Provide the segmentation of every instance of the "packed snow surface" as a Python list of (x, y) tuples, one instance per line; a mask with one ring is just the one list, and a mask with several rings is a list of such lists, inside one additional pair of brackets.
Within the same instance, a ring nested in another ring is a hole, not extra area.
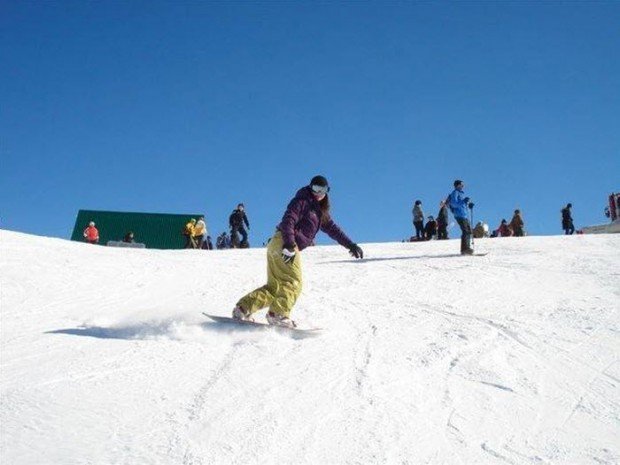
[(367, 259), (355, 261), (338, 245), (311, 248), (303, 252), (304, 290), (292, 316), (302, 325), (326, 328), (320, 337), (301, 340), (281, 332), (222, 325), (206, 320), (201, 311), (228, 316), (238, 298), (266, 281), (265, 249), (214, 251), (171, 251), (116, 249), (4, 231), (0, 231), (1, 334), (1, 458), (3, 464), (188, 464), (614, 464), (620, 462), (620, 235), (489, 239), (477, 241), (476, 250), (490, 252), (486, 257), (460, 257), (458, 240), (418, 243), (363, 244)]

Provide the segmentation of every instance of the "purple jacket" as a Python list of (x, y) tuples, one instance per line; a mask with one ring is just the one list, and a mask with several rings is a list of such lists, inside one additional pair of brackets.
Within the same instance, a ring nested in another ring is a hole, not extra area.
[(320, 229), (341, 245), (348, 248), (353, 243), (331, 218), (322, 224), (320, 220), (321, 214), (321, 210), (320, 205), (312, 193), (311, 188), (307, 186), (299, 190), (289, 204), (280, 224), (276, 228), (282, 232), (284, 247), (289, 248), (293, 248), (296, 244), (300, 251), (311, 245), (316, 235)]

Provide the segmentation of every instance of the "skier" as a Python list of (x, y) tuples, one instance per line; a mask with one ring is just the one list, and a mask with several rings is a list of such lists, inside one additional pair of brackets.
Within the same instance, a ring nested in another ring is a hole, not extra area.
[(356, 258), (363, 258), (363, 251), (357, 244), (353, 243), (333, 220), (330, 214), (330, 205), (328, 193), (330, 189), (326, 178), (322, 176), (314, 176), (309, 185), (300, 189), (289, 203), (281, 221), (267, 247), (267, 284), (251, 292), (239, 300), (233, 311), (233, 319), (253, 321), (252, 314), (265, 307), (270, 307), (266, 317), (269, 324), (292, 328), (296, 326), (294, 321), (290, 319), (290, 313), (302, 289), (301, 251), (311, 244), (320, 229), (341, 245), (349, 249), (350, 254)]
[(95, 223), (92, 221), (90, 221), (88, 226), (83, 232), (83, 236), (88, 243), (93, 244), (98, 244), (99, 240), (99, 234), (98, 230), (95, 226)]
[(460, 227), (462, 232), (461, 241), (461, 255), (472, 255), (474, 252), (472, 246), (472, 231), (470, 223), (467, 217), (467, 209), (473, 209), (474, 205), (466, 195), (463, 190), (465, 184), (460, 180), (454, 180), (454, 190), (449, 196), (448, 200), (450, 209)]
[(448, 210), (446, 205), (446, 201), (440, 201), (440, 209), (437, 218), (438, 234), (437, 239), (440, 240), (444, 239), (448, 239), (448, 234), (447, 229), (449, 221)]
[(575, 230), (573, 223), (572, 212), (571, 213), (572, 204), (568, 203), (565, 208), (561, 209), (562, 217), (562, 228), (565, 232), (566, 235), (572, 235)]
[(524, 222), (522, 218), (521, 213), (519, 209), (515, 210), (510, 223), (510, 227), (516, 237), (522, 237), (525, 235), (524, 230)]
[[(233, 248), (248, 248), (248, 234), (244, 226), (244, 222), (248, 230), (251, 229), (246, 215), (243, 203), (240, 203), (232, 213), (229, 218), (229, 224), (231, 231), (231, 240)], [(241, 243), (239, 240), (238, 233), (242, 236)]]
[(414, 206), (412, 210), (413, 218), (413, 223), (415, 228), (416, 234), (416, 240), (420, 240), (424, 239), (424, 213), (421, 206), (422, 202), (420, 200), (416, 200)]

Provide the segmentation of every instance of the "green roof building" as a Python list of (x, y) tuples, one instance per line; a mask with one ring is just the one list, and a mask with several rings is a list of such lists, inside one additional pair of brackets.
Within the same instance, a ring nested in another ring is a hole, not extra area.
[(183, 249), (185, 244), (185, 237), (181, 234), (190, 218), (198, 219), (203, 214), (171, 214), (149, 213), (120, 212), (87, 210), (79, 210), (72, 235), (70, 240), (84, 242), (83, 231), (88, 225), (90, 221), (94, 221), (99, 232), (99, 244), (104, 245), (111, 241), (121, 241), (129, 231), (133, 231), (135, 242), (145, 244), (146, 248), (155, 249)]

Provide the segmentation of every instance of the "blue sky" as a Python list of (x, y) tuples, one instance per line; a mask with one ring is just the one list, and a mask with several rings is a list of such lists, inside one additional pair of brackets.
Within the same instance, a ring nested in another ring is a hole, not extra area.
[(520, 207), (530, 234), (560, 234), (560, 207), (572, 201), (576, 227), (606, 222), (602, 213), (608, 194), (620, 187), (620, 2), (120, 2), (24, 2), (0, 0), (0, 228), (69, 238), (78, 209), (174, 213), (205, 212), (211, 234), (226, 230), (228, 215), (238, 202), (244, 202), (251, 222), (250, 241), (256, 246), (269, 237), (293, 194), (315, 174), (323, 174), (330, 180), (334, 219), (357, 242), (400, 240), (412, 234), (411, 209), (414, 200), (421, 199), (427, 215), (437, 213), (438, 202), (450, 192), (454, 178), (464, 179), (467, 192), (476, 203), (475, 217), (496, 226)]

